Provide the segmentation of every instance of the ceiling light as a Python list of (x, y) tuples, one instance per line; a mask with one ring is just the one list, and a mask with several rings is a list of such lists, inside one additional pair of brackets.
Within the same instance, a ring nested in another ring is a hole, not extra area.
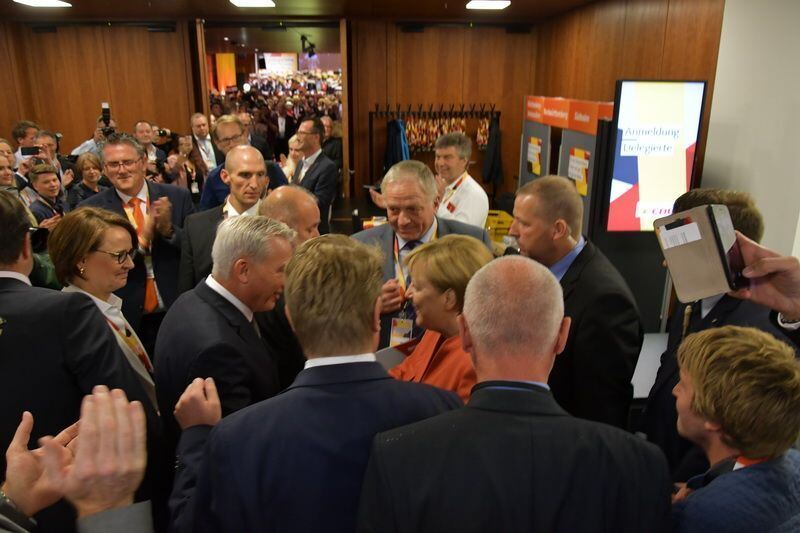
[(13, 0), (17, 3), (33, 7), (53, 7), (57, 8), (72, 7), (72, 4), (64, 1), (58, 0)]
[(223, 37), (224, 42), (225, 41), (229, 41), (229, 37)]
[(274, 8), (276, 3), (272, 0), (230, 0), (231, 3), (237, 7), (244, 8), (254, 8), (258, 7), (267, 8)]
[(500, 10), (504, 9), (510, 5), (510, 0), (472, 0), (466, 4), (466, 8), (476, 10)]

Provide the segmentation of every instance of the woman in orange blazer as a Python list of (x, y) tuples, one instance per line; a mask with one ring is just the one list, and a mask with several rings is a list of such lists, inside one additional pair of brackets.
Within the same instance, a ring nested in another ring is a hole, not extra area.
[(427, 330), (418, 342), (396, 347), (400, 349), (413, 350), (402, 363), (390, 370), (390, 375), (400, 380), (424, 383), (455, 392), (466, 402), (476, 381), (476, 377), (470, 356), (463, 350), (458, 330), (457, 316), (461, 313), (466, 287), (472, 275), (494, 257), (483, 243), (471, 237), (451, 234), (418, 247), (408, 254), (406, 261), (411, 280), (405, 297), (413, 302), (416, 313), (416, 324)]

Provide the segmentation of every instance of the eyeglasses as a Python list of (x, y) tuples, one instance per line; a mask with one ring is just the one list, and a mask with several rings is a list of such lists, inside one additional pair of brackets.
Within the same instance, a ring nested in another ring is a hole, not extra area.
[(241, 133), (225, 138), (220, 138), (216, 141), (220, 144), (224, 144), (226, 145), (239, 140), (242, 137), (243, 133)]
[(137, 162), (139, 162), (141, 158), (133, 160), (113, 161), (108, 161), (104, 163), (105, 167), (109, 170), (117, 171), (123, 166), (129, 170), (133, 168)]
[(129, 257), (134, 262), (137, 252), (135, 248), (130, 250), (117, 252), (112, 252), (101, 250), (96, 250), (94, 251), (106, 254), (115, 258), (119, 264), (124, 264)]

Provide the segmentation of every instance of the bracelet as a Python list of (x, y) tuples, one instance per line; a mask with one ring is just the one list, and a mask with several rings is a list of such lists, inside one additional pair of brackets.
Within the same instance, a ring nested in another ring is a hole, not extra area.
[(36, 521), (28, 517), (20, 511), (14, 502), (0, 489), (0, 513), (6, 518), (11, 521), (17, 526), (26, 531), (32, 531), (37, 525)]

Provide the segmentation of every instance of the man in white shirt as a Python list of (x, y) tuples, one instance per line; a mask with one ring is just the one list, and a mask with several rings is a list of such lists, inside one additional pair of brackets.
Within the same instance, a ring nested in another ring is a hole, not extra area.
[[(78, 156), (88, 152), (92, 153), (100, 157), (100, 144), (106, 139), (103, 133), (103, 129), (106, 127), (101, 114), (97, 119), (93, 137), (85, 141), (77, 147), (71, 152), (71, 155)], [(110, 118), (109, 127), (113, 129), (117, 128), (114, 120)]]
[[(294, 330), (308, 360), (292, 386), (280, 395), (227, 417), (211, 432), (220, 415), (213, 416), (215, 400), (213, 383), (196, 379), (178, 403), (176, 415), (184, 430), (178, 452), (186, 468), (179, 466), (171, 502), (174, 531), (192, 531), (195, 524), (208, 523), (224, 524), (230, 531), (255, 531), (267, 524), (281, 524), (281, 529), (297, 531), (354, 532), (362, 479), (373, 435), (380, 430), (427, 418), (460, 405), (454, 394), (421, 384), (392, 380), (373, 354), (379, 340), (382, 261), (379, 250), (336, 234), (309, 240), (299, 248), (287, 267), (286, 304)], [(202, 459), (199, 452), (208, 438)]]
[(441, 218), (456, 220), (483, 228), (488, 215), (489, 205), (488, 197), (482, 186), (467, 173), (467, 168), (471, 154), (471, 139), (462, 133), (448, 133), (439, 137), (435, 144), (435, 168), (438, 176), (445, 184), (437, 214)]

